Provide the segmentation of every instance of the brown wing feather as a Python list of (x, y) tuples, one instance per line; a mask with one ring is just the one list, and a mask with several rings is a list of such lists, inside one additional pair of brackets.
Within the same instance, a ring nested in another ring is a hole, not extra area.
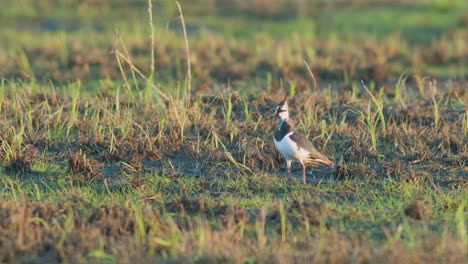
[(297, 143), (299, 148), (299, 146), (300, 146), (310, 152), (308, 162), (317, 163), (321, 163), (330, 166), (334, 165), (333, 164), (333, 162), (326, 156), (316, 150), (316, 149), (310, 141), (303, 135), (297, 132), (295, 132), (290, 135), (291, 140)]

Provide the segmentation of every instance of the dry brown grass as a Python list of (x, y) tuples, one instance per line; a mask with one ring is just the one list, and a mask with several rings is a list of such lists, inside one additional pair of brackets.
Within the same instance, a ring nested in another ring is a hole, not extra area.
[[(255, 38), (229, 38), (214, 29), (188, 36), (184, 46), (177, 34), (158, 32), (154, 40), (135, 32), (117, 36), (119, 45), (111, 47), (106, 32), (90, 37), (81, 33), (64, 38), (38, 38), (18, 51), (0, 52), (0, 75), (6, 79), (0, 81), (0, 262), (15, 263), (103, 262), (232, 263), (463, 263), (468, 261), (466, 223), (468, 139), (467, 84), (463, 72), (450, 80), (443, 74), (431, 78), (424, 75), (431, 66), (449, 67), (463, 64), (466, 54), (464, 42), (465, 32), (455, 26), (429, 43), (413, 42), (397, 32), (381, 38), (358, 34), (345, 38), (318, 35), (314, 37), (295, 34), (280, 38), (261, 34)], [(271, 142), (278, 121), (269, 117), (271, 108), (286, 94), (290, 95), (291, 115), (298, 129), (314, 142), (315, 146), (339, 163), (334, 169), (311, 168), (307, 186), (285, 181), (283, 173), (284, 161)], [(207, 12), (223, 14), (222, 3), (231, 5), (230, 12), (246, 12), (258, 19), (286, 19), (328, 11), (331, 3), (314, 2), (318, 9), (309, 10), (310, 1), (299, 0), (289, 5), (283, 0), (254, 1), (217, 1), (209, 1), (208, 11), (196, 10), (199, 0), (188, 4), (188, 13)], [(80, 13), (112, 11), (108, 1), (92, 2), (60, 1), (56, 6), (74, 6)], [(332, 5), (348, 9), (378, 4), (361, 1), (339, 2)], [(42, 0), (30, 4), (40, 14), (54, 11)], [(401, 76), (402, 68), (417, 69)], [(184, 82), (187, 72), (190, 82)], [(20, 41), (30, 40), (26, 35)]]
[[(203, 218), (188, 220), (166, 217), (149, 205), (144, 206), (140, 209), (113, 204), (93, 209), (84, 207), (72, 208), (69, 203), (41, 203), (27, 202), (16, 205), (0, 205), (2, 243), (0, 258), (3, 262), (27, 262), (37, 260), (52, 262), (70, 261), (75, 262), (93, 261), (93, 257), (88, 253), (100, 248), (111, 254), (114, 261), (121, 263), (128, 263), (136, 258), (143, 262), (164, 261), (160, 256), (171, 252), (173, 261), (194, 261), (191, 256), (198, 256), (199, 261), (219, 262), (224, 261), (240, 263), (252, 258), (262, 263), (272, 262), (281, 263), (325, 263), (362, 262), (371, 261), (391, 263), (402, 262), (434, 262), (457, 263), (466, 259), (466, 249), (460, 247), (464, 244), (450, 234), (443, 238), (436, 236), (418, 240), (410, 249), (399, 239), (376, 248), (371, 246), (365, 238), (358, 236), (350, 236), (334, 228), (325, 229), (312, 237), (305, 237), (297, 233), (288, 231), (287, 240), (282, 242), (270, 239), (261, 242), (259, 230), (252, 230), (258, 237), (245, 234), (239, 229), (239, 216), (244, 221), (263, 222), (267, 227), (278, 225), (279, 221), (260, 212), (246, 220), (245, 214), (234, 213), (242, 209), (230, 207), (220, 210), (225, 212), (217, 228), (213, 228), (207, 219)], [(138, 222), (140, 212), (145, 222)], [(146, 254), (150, 248), (154, 256)], [(87, 211), (83, 216), (82, 209)], [(13, 228), (16, 232), (10, 233)]]
[[(423, 262), (430, 261), (456, 263), (467, 259), (460, 236), (451, 231), (442, 237), (424, 229), (437, 213), (433, 212), (424, 199), (405, 204), (404, 215), (417, 220), (425, 227), (417, 227), (412, 242), (396, 238), (399, 226), (384, 228), (384, 241), (374, 245), (376, 238), (341, 229), (335, 221), (362, 221), (362, 212), (343, 213), (318, 200), (337, 196), (349, 201), (361, 187), (360, 181), (371, 179), (383, 182), (389, 179), (396, 188), (428, 188), (437, 192), (466, 192), (466, 180), (461, 175), (465, 172), (467, 139), (462, 130), (463, 114), (449, 98), (463, 98), (467, 93), (457, 83), (438, 92), (439, 100), (447, 103), (440, 105), (440, 123), (434, 126), (434, 105), (432, 99), (420, 99), (404, 106), (393, 103), (383, 106), (387, 127), (386, 133), (378, 132), (377, 149), (371, 149), (368, 129), (361, 113), (370, 103), (365, 100), (348, 103), (344, 101), (327, 101), (313, 91), (301, 93), (315, 99), (305, 102), (303, 97), (291, 98), (292, 117), (321, 150), (341, 160), (337, 171), (313, 170), (316, 176), (339, 180), (333, 194), (322, 195), (320, 188), (311, 190), (312, 199), (300, 195), (286, 204), (279, 200), (262, 209), (226, 203), (221, 199), (212, 200), (193, 196), (182, 186), (166, 190), (164, 195), (154, 193), (154, 185), (146, 172), (167, 175), (174, 183), (193, 176), (203, 193), (214, 195), (218, 179), (240, 181), (247, 179), (246, 187), (226, 187), (223, 192), (234, 193), (239, 191), (256, 192), (259, 188), (254, 175), (282, 167), (283, 161), (270, 142), (276, 122), (266, 117), (277, 98), (261, 95), (249, 99), (226, 93), (211, 97), (195, 97), (180, 115), (192, 116), (181, 126), (175, 116), (164, 116), (165, 111), (172, 111), (156, 105), (140, 108), (114, 95), (106, 98), (79, 98), (77, 118), (81, 122), (75, 122), (72, 114), (63, 115), (46, 126), (34, 118), (45, 119), (60, 109), (73, 109), (73, 97), (56, 94), (56, 99), (36, 100), (40, 95), (25, 91), (20, 95), (36, 112), (31, 114), (33, 130), (24, 129), (23, 141), (17, 141), (17, 149), (30, 153), (42, 153), (41, 159), (70, 171), (74, 182), (81, 186), (98, 183), (110, 196), (127, 188), (135, 189), (142, 205), (128, 201), (123, 204), (105, 202), (97, 207), (78, 198), (56, 202), (37, 202), (26, 197), (2, 203), (0, 208), (1, 226), (0, 232), (1, 244), (0, 259), (5, 262), (27, 262), (35, 260), (54, 262), (87, 262), (98, 256), (124, 263), (140, 257), (144, 262), (161, 261), (185, 262), (196, 256), (201, 261), (224, 261), (240, 263), (251, 259), (259, 262), (304, 263), (311, 261), (322, 263), (363, 262)], [(313, 107), (333, 132), (328, 140), (321, 135), (320, 126), (303, 126), (305, 106)], [(54, 123), (71, 124), (71, 132), (67, 138), (58, 136), (47, 139), (42, 136)], [(9, 173), (33, 176), (40, 172), (31, 168), (35, 159), (28, 159), (27, 170), (3, 168)], [(17, 107), (3, 107), (3, 116), (28, 118), (29, 114), (19, 111)], [(445, 198), (443, 211), (453, 212), (460, 208), (460, 200)], [(5, 129), (1, 141), (4, 146), (13, 144), (14, 134)], [(232, 119), (226, 121), (224, 112), (228, 103), (233, 103)], [(94, 111), (113, 113), (97, 118), (87, 114)], [(118, 125), (126, 116), (132, 120), (128, 125)], [(244, 103), (249, 107), (250, 119), (245, 115)], [(13, 92), (7, 91), (4, 98), (11, 98)], [(22, 126), (10, 118), (13, 127)], [(196, 163), (199, 169), (189, 170)], [(277, 190), (272, 193), (290, 194)], [(282, 179), (277, 171), (275, 179)], [(14, 104), (6, 99), (3, 104)], [(178, 198), (167, 198), (168, 193)]]

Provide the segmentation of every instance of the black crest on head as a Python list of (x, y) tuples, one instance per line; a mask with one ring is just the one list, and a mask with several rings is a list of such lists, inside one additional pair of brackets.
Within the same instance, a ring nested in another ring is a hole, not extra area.
[(279, 103), (278, 104), (277, 106), (281, 107), (285, 105), (286, 103), (287, 105), (287, 101), (285, 100), (287, 100), (287, 96), (285, 96), (283, 100)]

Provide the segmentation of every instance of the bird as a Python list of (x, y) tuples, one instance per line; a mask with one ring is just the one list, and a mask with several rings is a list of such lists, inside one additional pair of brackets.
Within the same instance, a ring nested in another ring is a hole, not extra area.
[(321, 163), (331, 167), (335, 164), (328, 158), (328, 157), (316, 150), (311, 141), (310, 141), (302, 134), (296, 131), (292, 123), (289, 118), (289, 109), (287, 101), (287, 96), (282, 101), (273, 108), (273, 116), (277, 116), (279, 120), (278, 127), (274, 135), (274, 144), (276, 148), (284, 157), (286, 162), (288, 180), (291, 180), (291, 165), (293, 161), (298, 161), (302, 167), (302, 180), (304, 185), (306, 185), (306, 163), (310, 163), (314, 164)]

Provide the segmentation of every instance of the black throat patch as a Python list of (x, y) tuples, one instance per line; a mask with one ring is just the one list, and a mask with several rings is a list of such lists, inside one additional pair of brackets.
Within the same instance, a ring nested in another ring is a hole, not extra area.
[(278, 128), (275, 133), (274, 137), (276, 141), (281, 141), (284, 137), (287, 134), (294, 131), (294, 127), (293, 126), (288, 119), (284, 120), (280, 120), (280, 122)]

